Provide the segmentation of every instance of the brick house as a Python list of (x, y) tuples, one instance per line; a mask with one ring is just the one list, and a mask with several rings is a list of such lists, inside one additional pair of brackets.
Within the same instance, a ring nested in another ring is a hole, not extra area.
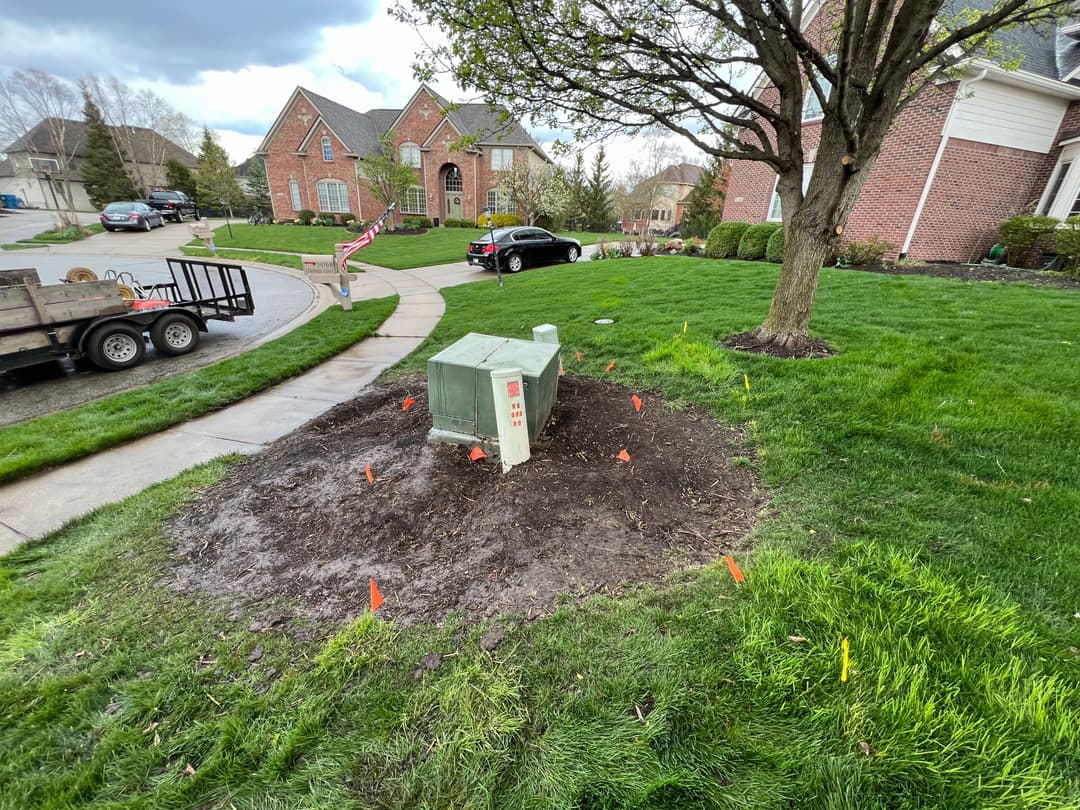
[(654, 176), (638, 184), (626, 199), (626, 209), (621, 212), (620, 222), (622, 230), (627, 233), (661, 233), (679, 224), (689, 196), (704, 170), (701, 166), (684, 162), (667, 167)]
[[(86, 148), (86, 125), (84, 121), (55, 118), (43, 120), (4, 150), (8, 157), (0, 163), (0, 193), (18, 195), (28, 206), (49, 209), (66, 207), (59, 193), (50, 187), (50, 182), (67, 181), (71, 190), (74, 207), (78, 210), (93, 210), (83, 182), (81, 170)], [(198, 165), (197, 157), (154, 130), (141, 127), (110, 127), (120, 143), (130, 143), (134, 153), (124, 164), (136, 187), (148, 190), (165, 185), (165, 162), (173, 158), (191, 170)], [(57, 152), (57, 144), (61, 139), (56, 133), (63, 133), (61, 154)]]
[[(398, 160), (416, 169), (416, 184), (399, 203), (399, 214), (429, 216), (435, 224), (451, 219), (474, 219), (486, 207), (497, 213), (513, 213), (510, 200), (496, 190), (498, 173), (516, 163), (548, 164), (551, 160), (518, 122), (500, 123), (500, 112), (482, 104), (462, 104), (455, 107), (422, 84), (403, 109), (375, 109), (361, 113), (297, 86), (256, 153), (264, 158), (275, 218), (292, 219), (304, 208), (318, 213), (353, 214), (358, 219), (374, 219), (385, 209), (363, 179), (363, 159), (379, 148), (379, 137), (391, 131)], [(452, 149), (453, 142), (480, 133), (479, 142), (463, 149)]]
[[(1010, 71), (982, 58), (970, 60), (961, 79), (928, 89), (899, 115), (886, 138), (845, 229), (844, 241), (884, 240), (892, 245), (891, 257), (965, 262), (981, 260), (996, 241), (1000, 221), (1019, 213), (1039, 212), (1062, 218), (1080, 212), (1080, 24), (1040, 30), (1023, 27), (996, 35), (1010, 55), (1023, 54), (1019, 70)], [(764, 162), (732, 161), (723, 219), (755, 222), (780, 220), (779, 197), (775, 194), (776, 176)], [(809, 180), (821, 127), (821, 106), (811, 92), (803, 112), (804, 182)], [(811, 41), (819, 42), (834, 16), (819, 3), (809, 3), (803, 27)], [(988, 7), (989, 0), (968, 0), (968, 5)], [(773, 90), (762, 87), (763, 97)]]

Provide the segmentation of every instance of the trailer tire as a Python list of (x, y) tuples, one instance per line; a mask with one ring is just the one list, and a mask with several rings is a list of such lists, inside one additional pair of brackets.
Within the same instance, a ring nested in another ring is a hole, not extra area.
[(199, 345), (199, 331), (197, 325), (192, 318), (179, 313), (174, 312), (162, 315), (151, 324), (150, 334), (151, 342), (159, 353), (169, 356), (178, 356), (191, 352)]
[(113, 371), (123, 370), (139, 365), (145, 353), (145, 343), (142, 332), (130, 324), (122, 322), (113, 322), (100, 325), (88, 336), (86, 344), (87, 355), (93, 364), (102, 370)]

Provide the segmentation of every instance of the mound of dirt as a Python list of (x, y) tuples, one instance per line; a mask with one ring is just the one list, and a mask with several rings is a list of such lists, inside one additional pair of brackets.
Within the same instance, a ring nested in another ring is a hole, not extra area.
[[(206, 491), (167, 527), (176, 540), (177, 569), (169, 579), (170, 586), (187, 593), (223, 598), (236, 607), (282, 610), (319, 621), (342, 622), (357, 616), (368, 606), (369, 578), (374, 578), (386, 600), (379, 614), (404, 624), (437, 621), (454, 612), (473, 620), (509, 613), (531, 618), (550, 611), (560, 593), (577, 596), (616, 591), (627, 583), (655, 582), (677, 567), (700, 564), (746, 546), (748, 533), (765, 501), (741, 434), (700, 412), (667, 410), (659, 396), (645, 392), (640, 413), (634, 411), (629, 390), (594, 378), (562, 377), (551, 421), (532, 448), (533, 458), (504, 475), (497, 463), (469, 460), (469, 447), (427, 444), (430, 423), (424, 378), (414, 377), (376, 388), (312, 421), (262, 454), (237, 463), (221, 483)], [(407, 395), (417, 400), (408, 411), (401, 409)], [(631, 461), (617, 458), (625, 448)]]

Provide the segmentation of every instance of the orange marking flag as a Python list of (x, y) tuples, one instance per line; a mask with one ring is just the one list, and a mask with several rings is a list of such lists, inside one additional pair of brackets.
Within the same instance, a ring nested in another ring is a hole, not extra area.
[(407, 396), (403, 403), (402, 410), (407, 411), (415, 403), (415, 399)]
[(582, 359), (581, 357), (581, 353), (580, 351), (576, 351), (576, 361), (580, 363)]
[(374, 579), (370, 577), (370, 599), (371, 609), (373, 613), (378, 610), (385, 601)]
[(370, 485), (374, 485), (374, 478), (372, 470), (370, 465), (365, 465), (365, 474)]
[(725, 560), (733, 578), (737, 584), (745, 581), (745, 577), (733, 559), (730, 555), (726, 555)]
[(635, 393), (632, 397), (632, 402), (637, 412), (640, 412), (642, 407), (643, 401)]
[(470, 459), (475, 462), (476, 461), (486, 458), (487, 454), (478, 446), (475, 446), (469, 454)]
[(631, 458), (627, 450), (625, 448), (620, 451), (618, 455), (618, 459), (625, 462), (630, 462)]
[(615, 361), (613, 361), (605, 368), (605, 373), (608, 373), (612, 371), (615, 367)]

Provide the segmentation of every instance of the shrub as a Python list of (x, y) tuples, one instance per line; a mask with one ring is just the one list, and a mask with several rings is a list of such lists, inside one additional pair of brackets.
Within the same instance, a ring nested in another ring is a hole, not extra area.
[(727, 258), (737, 255), (738, 246), (744, 232), (751, 227), (750, 223), (737, 221), (727, 221), (717, 225), (710, 232), (705, 244), (704, 255), (709, 258)]
[(320, 224), (326, 226), (333, 226), (335, 223), (335, 213), (324, 213), (319, 213), (317, 218)]
[(998, 228), (1002, 242), (1007, 247), (1009, 263), (1017, 266), (1030, 263), (1037, 246), (1048, 245), (1058, 223), (1057, 219), (1047, 216), (1018, 215), (1005, 220)]
[(417, 230), (431, 228), (432, 224), (430, 218), (417, 216), (415, 217), (409, 217), (404, 220), (403, 227), (407, 230)]
[[(496, 228), (516, 226), (521, 224), (520, 218), (513, 214), (496, 213), (492, 215), (492, 227)], [(476, 220), (476, 226), (482, 228), (488, 228), (486, 218), (483, 214), (479, 214)]]
[(766, 246), (765, 255), (766, 261), (777, 263), (782, 263), (784, 257), (785, 241), (783, 228), (779, 227), (770, 235)]
[(1054, 229), (1054, 248), (1063, 261), (1062, 269), (1075, 274), (1080, 268), (1080, 215), (1066, 218), (1064, 227)]
[(361, 233), (371, 226), (372, 222), (360, 220), (355, 220), (347, 223), (345, 227), (349, 231), (355, 233)]
[(852, 241), (843, 246), (839, 258), (840, 262), (854, 266), (881, 266), (885, 254), (893, 250), (893, 245), (883, 240), (872, 239), (865, 241)]
[(657, 253), (657, 243), (650, 237), (646, 236), (637, 242), (637, 249), (638, 255), (645, 257), (652, 256)]
[(297, 223), (303, 225), (311, 225), (315, 218), (315, 212), (309, 209), (303, 209), (298, 212), (296, 220)]
[(698, 255), (701, 251), (703, 240), (697, 236), (692, 236), (683, 241), (681, 251), (684, 255), (693, 256)]
[(759, 260), (765, 257), (766, 250), (769, 239), (775, 231), (782, 230), (782, 224), (774, 222), (755, 223), (746, 229), (740, 239), (737, 250), (738, 258), (744, 260)]
[(345, 213), (340, 216), (340, 220), (341, 224), (346, 226), (357, 218), (351, 213)]

